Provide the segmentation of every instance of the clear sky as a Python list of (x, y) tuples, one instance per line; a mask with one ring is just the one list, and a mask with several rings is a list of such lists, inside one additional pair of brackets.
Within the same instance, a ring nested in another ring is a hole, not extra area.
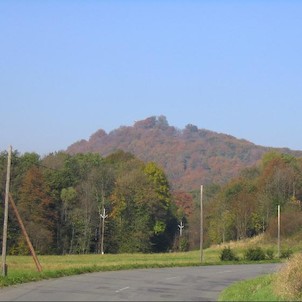
[(64, 150), (71, 144), (81, 139), (88, 139), (97, 129), (104, 129), (107, 133), (121, 126), (132, 126), (134, 122), (152, 116), (165, 115), (170, 125), (182, 129), (189, 123), (201, 128), (228, 134), (265, 146), (280, 147), (302, 150), (302, 1), (284, 0), (237, 0), (194, 0), (106, 0), (63, 0), (27, 1), (0, 0), (0, 151), (7, 150), (9, 145), (20, 152), (36, 152), (43, 156), (55, 151)]

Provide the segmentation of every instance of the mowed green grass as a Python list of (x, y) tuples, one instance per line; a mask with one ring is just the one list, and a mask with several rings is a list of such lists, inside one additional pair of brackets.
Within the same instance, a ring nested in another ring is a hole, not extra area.
[(201, 263), (201, 255), (199, 250), (195, 251), (166, 253), (142, 254), (137, 253), (133, 254), (107, 254), (63, 255), (57, 256), (53, 255), (49, 256), (43, 255), (37, 256), (42, 267), (42, 273), (38, 272), (33, 259), (31, 256), (7, 256), (6, 261), (8, 268), (8, 273), (6, 277), (0, 276), (0, 287), (26, 282), (72, 275), (91, 272), (109, 271), (142, 268), (178, 267), (187, 266), (214, 265), (236, 263), (249, 263), (243, 260), (236, 262), (221, 262), (220, 259), (221, 250), (226, 246), (230, 246), (242, 260), (245, 249), (256, 244), (262, 245), (264, 240), (260, 237), (255, 239), (238, 242), (229, 243), (225, 245), (221, 245), (213, 246), (203, 251), (203, 260)]
[(213, 250), (209, 249), (203, 252), (205, 262), (201, 263), (201, 258), (200, 251), (180, 252), (175, 253), (143, 254), (97, 254), (50, 256), (37, 256), (42, 268), (42, 273), (38, 272), (34, 261), (31, 256), (7, 256), (6, 261), (8, 268), (8, 272), (6, 277), (0, 276), (0, 287), (26, 282), (51, 278), (78, 274), (90, 272), (120, 270), (125, 269), (148, 268), (187, 266), (193, 266), (215, 264), (219, 264), (220, 249)]
[[(276, 255), (276, 247), (259, 236), (260, 237), (238, 242), (233, 242), (222, 245), (213, 246), (203, 251), (203, 259), (202, 263), (200, 251), (181, 252), (152, 254), (106, 254), (102, 255), (98, 254), (51, 256), (42, 255), (38, 256), (39, 261), (42, 267), (42, 273), (38, 272), (33, 259), (31, 256), (7, 256), (8, 273), (6, 277), (0, 276), (0, 287), (33, 281), (79, 274), (93, 272), (146, 268), (176, 267), (187, 266), (213, 265), (237, 263), (253, 263), (243, 260), (244, 251), (249, 247), (258, 245), (264, 248), (273, 248)], [(268, 291), (268, 295), (272, 294), (271, 288), (266, 279), (260, 279), (255, 281), (257, 285), (251, 285), (248, 283), (239, 284), (239, 289), (226, 294), (226, 300), (223, 296), (221, 300), (234, 301), (247, 301), (256, 300), (255, 297), (250, 300), (251, 294), (246, 295), (246, 300), (238, 292), (248, 293), (249, 288), (256, 288), (256, 292), (263, 291)], [(221, 250), (226, 246), (230, 246), (241, 260), (238, 262), (221, 262), (220, 259)], [(278, 301), (272, 296), (267, 300), (263, 296), (259, 301)], [(261, 287), (264, 281), (266, 287)], [(246, 282), (254, 282), (252, 279)], [(280, 261), (275, 258), (274, 262)]]

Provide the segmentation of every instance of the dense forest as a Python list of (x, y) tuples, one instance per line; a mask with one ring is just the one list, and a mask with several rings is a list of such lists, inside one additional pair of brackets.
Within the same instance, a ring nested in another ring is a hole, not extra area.
[[(102, 248), (101, 234), (104, 230), (104, 252), (109, 253), (132, 252), (163, 252), (172, 248), (174, 238), (177, 232), (177, 206), (173, 203), (168, 181), (164, 173), (154, 162), (144, 163), (128, 153), (118, 151), (103, 159), (99, 154), (79, 154), (72, 156), (62, 152), (51, 154), (42, 159), (35, 153), (26, 153), (21, 155), (14, 151), (12, 159), (11, 182), (11, 192), (35, 249), (40, 253), (55, 254), (78, 253), (100, 253)], [(13, 213), (9, 214), (9, 254), (29, 253)], [(1, 190), (1, 202), (4, 195), (7, 155), (4, 151), (0, 156)]]
[(238, 240), (257, 235), (264, 232), (268, 238), (277, 238), (277, 208), (280, 204), (282, 214), (281, 235), (286, 237), (293, 236), (298, 236), (300, 241), (302, 238), (302, 209), (301, 205), (302, 191), (302, 158), (296, 158), (287, 154), (273, 152), (269, 152), (263, 155), (261, 162), (258, 165), (242, 170), (239, 176), (233, 179), (222, 187), (217, 188), (216, 192), (208, 202), (206, 211), (207, 215), (207, 240), (209, 244), (226, 242), (230, 240)]
[[(105, 157), (97, 153), (90, 153), (70, 155), (64, 152), (53, 153), (41, 158), (35, 153), (19, 154), (16, 150), (12, 153), (11, 192), (36, 251), (41, 254), (111, 253), (134, 252), (162, 252), (194, 249), (199, 248), (200, 220), (200, 195), (199, 188), (191, 191), (183, 191), (172, 189), (163, 169), (153, 162), (143, 162), (132, 154), (119, 150)], [(204, 206), (205, 246), (250, 237), (264, 232), (271, 237), (276, 237), (276, 227), (277, 205), (282, 207), (282, 236), (301, 236), (302, 224), (301, 198), (302, 194), (302, 159), (286, 154), (272, 151), (264, 154), (258, 164), (242, 169), (238, 176), (223, 184), (209, 184), (204, 186)], [(13, 254), (29, 254), (28, 249), (13, 212), (9, 212), (8, 253)], [(7, 152), (1, 152), (0, 157), (1, 195), (1, 204), (3, 204), (6, 174)], [(185, 227), (180, 237), (179, 226), (181, 222)], [(1, 206), (1, 217), (3, 217), (3, 206)]]
[[(205, 246), (250, 237), (264, 232), (270, 236), (275, 236), (277, 204), (282, 206), (282, 234), (287, 236), (299, 233), (302, 223), (301, 207), (302, 179), (302, 152), (280, 149), (265, 148), (230, 136), (199, 129), (189, 124), (183, 131), (169, 126), (164, 115), (136, 122), (133, 127), (122, 127), (108, 134), (101, 130), (92, 135), (89, 141), (79, 142), (68, 148), (67, 152), (52, 153), (42, 158), (36, 153), (20, 154), (15, 150), (12, 157), (11, 192), (33, 244), (38, 253), (45, 254), (148, 252), (164, 252), (199, 248), (200, 228), (200, 185), (204, 184)], [(28, 254), (28, 249), (13, 212), (10, 212), (8, 252), (12, 254)], [(7, 152), (1, 152), (0, 156), (1, 200), (3, 204), (6, 175)], [(180, 224), (185, 225), (180, 236)], [(1, 206), (1, 218), (4, 211)]]
[(100, 154), (106, 156), (117, 150), (123, 150), (131, 153), (145, 162), (156, 162), (165, 172), (172, 188), (178, 190), (189, 191), (194, 190), (202, 184), (207, 185), (214, 183), (219, 184), (223, 184), (227, 182), (232, 178), (238, 175), (243, 168), (257, 164), (265, 153), (272, 151), (289, 154), (298, 157), (302, 157), (302, 151), (294, 151), (287, 148), (273, 148), (256, 145), (244, 139), (238, 139), (230, 135), (199, 128), (191, 124), (186, 125), (184, 129), (179, 129), (173, 126), (170, 126), (165, 116), (152, 116), (143, 120), (135, 122), (133, 126), (123, 126), (108, 133), (101, 129), (92, 134), (89, 140), (81, 140), (73, 144), (67, 148), (66, 153), (73, 154), (91, 152)]

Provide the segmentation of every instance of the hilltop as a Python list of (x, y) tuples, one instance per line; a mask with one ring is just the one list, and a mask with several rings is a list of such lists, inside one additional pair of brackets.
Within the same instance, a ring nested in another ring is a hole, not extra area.
[(92, 152), (99, 153), (104, 157), (117, 150), (122, 150), (132, 153), (140, 159), (144, 161), (154, 161), (164, 169), (171, 184), (174, 189), (187, 191), (198, 189), (201, 184), (217, 183), (222, 184), (234, 177), (244, 168), (254, 165), (259, 161), (264, 153), (272, 150), (293, 155), (297, 157), (302, 157), (302, 151), (294, 151), (287, 148), (273, 148), (256, 145), (246, 140), (237, 138), (233, 136), (204, 129), (200, 129), (196, 126), (191, 124), (186, 125), (184, 129), (179, 129), (169, 125), (165, 116), (152, 116), (143, 120), (135, 122), (133, 126), (122, 126), (108, 133), (100, 129), (90, 136), (89, 140), (81, 140), (69, 146), (65, 152), (71, 154)]

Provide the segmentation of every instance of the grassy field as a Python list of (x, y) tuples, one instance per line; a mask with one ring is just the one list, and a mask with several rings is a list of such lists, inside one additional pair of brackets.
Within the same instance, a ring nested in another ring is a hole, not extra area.
[[(42, 272), (39, 273), (31, 256), (7, 256), (6, 262), (8, 267), (8, 273), (6, 277), (0, 277), (0, 287), (31, 281), (57, 277), (90, 272), (128, 269), (143, 268), (168, 267), (181, 266), (196, 266), (201, 265), (199, 250), (189, 252), (168, 253), (156, 254), (106, 254), (102, 255), (98, 254), (79, 255), (49, 256), (37, 256), (42, 267)], [(213, 251), (209, 250), (204, 252), (204, 256), (205, 262), (202, 264), (215, 264), (219, 263), (219, 255), (220, 251), (217, 249)]]
[[(98, 254), (79, 255), (49, 256), (37, 256), (42, 267), (42, 272), (39, 273), (31, 256), (7, 256), (8, 273), (6, 277), (0, 277), (0, 287), (37, 280), (45, 279), (91, 272), (141, 268), (171, 267), (209, 265), (220, 264), (237, 263), (239, 262), (220, 262), (220, 253), (224, 246), (215, 246), (204, 250), (203, 257), (204, 260), (201, 264), (200, 255), (200, 251), (154, 254), (106, 254), (102, 255)], [(242, 242), (235, 250), (238, 256), (243, 257), (244, 249), (248, 246)], [(250, 263), (243, 260), (238, 263)]]
[[(31, 256), (7, 256), (8, 274), (6, 277), (0, 277), (0, 287), (23, 283), (33, 281), (91, 272), (144, 268), (170, 267), (229, 264), (234, 263), (252, 263), (242, 259), (245, 251), (250, 247), (260, 246), (264, 249), (273, 249), (276, 255), (276, 244), (273, 242), (267, 242), (262, 236), (249, 240), (228, 243), (224, 245), (218, 245), (204, 250), (204, 260), (201, 264), (200, 255), (200, 251), (154, 254), (106, 254), (102, 255), (98, 254), (81, 255), (47, 256), (38, 256), (38, 258), (43, 270), (39, 273)], [(279, 301), (272, 294), (270, 282), (272, 277), (266, 276), (259, 279), (246, 281), (235, 284), (224, 292), (220, 301)], [(241, 260), (238, 262), (221, 262), (220, 259), (221, 250), (227, 246), (231, 248)], [(270, 262), (278, 262), (276, 258)], [(259, 292), (264, 292), (258, 298)], [(256, 296), (251, 295), (253, 291)], [(241, 296), (242, 291), (245, 295)], [(270, 298), (266, 299), (267, 295)]]

